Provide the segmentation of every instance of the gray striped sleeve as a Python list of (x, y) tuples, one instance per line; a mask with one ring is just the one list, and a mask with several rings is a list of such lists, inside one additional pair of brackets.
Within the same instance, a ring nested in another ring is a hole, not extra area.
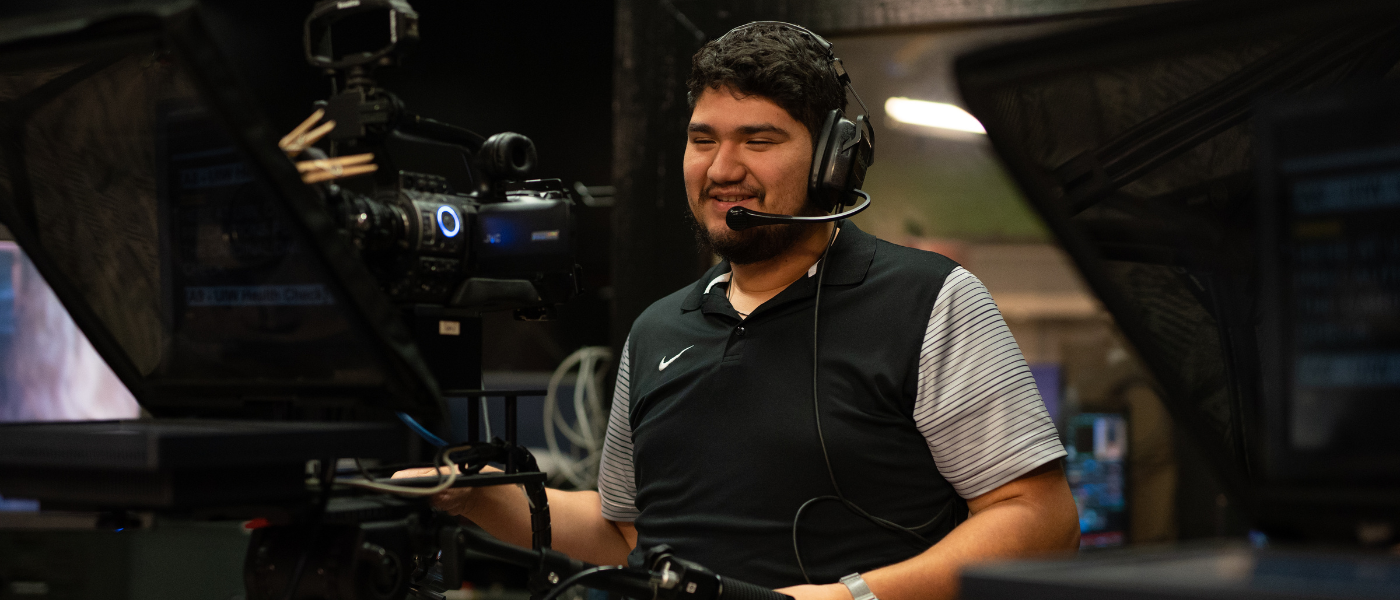
[(914, 418), (931, 451), (940, 472), (964, 499), (974, 499), (1038, 467), (1066, 454), (1022, 354), (986, 288), (976, 277), (959, 266), (948, 276), (935, 303), (922, 346)]
[(635, 505), (636, 494), (633, 457), (633, 445), (629, 420), (630, 406), (629, 399), (630, 381), (629, 339), (625, 343), (619, 363), (614, 397), (607, 428), (599, 470), (598, 487), (601, 498), (602, 515), (611, 521), (632, 522), (638, 517), (638, 511)]

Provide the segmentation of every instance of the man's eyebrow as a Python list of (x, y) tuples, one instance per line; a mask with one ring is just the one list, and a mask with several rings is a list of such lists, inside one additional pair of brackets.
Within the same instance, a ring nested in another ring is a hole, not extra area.
[(739, 127), (738, 131), (743, 134), (750, 135), (758, 133), (775, 133), (786, 136), (790, 134), (786, 130), (769, 123), (759, 123), (761, 124), (748, 125)]
[[(761, 123), (742, 126), (736, 129), (740, 134), (747, 135), (751, 135), (759, 133), (774, 133), (785, 136), (790, 135), (788, 131), (769, 123)], [(687, 131), (691, 133), (700, 133), (713, 135), (717, 132), (713, 126), (705, 123), (693, 123), (688, 124)]]

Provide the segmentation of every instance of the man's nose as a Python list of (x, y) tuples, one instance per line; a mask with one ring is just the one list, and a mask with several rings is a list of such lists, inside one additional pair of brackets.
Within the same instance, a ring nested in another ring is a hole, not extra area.
[(741, 181), (745, 178), (746, 170), (740, 155), (740, 148), (733, 144), (721, 143), (707, 173), (710, 180), (717, 183), (732, 183)]

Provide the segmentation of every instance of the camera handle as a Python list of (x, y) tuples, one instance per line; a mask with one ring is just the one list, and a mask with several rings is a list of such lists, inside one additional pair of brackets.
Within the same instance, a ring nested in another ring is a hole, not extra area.
[(400, 129), (406, 132), (433, 140), (464, 147), (473, 153), (478, 152), (486, 140), (483, 136), (465, 128), (429, 118), (407, 110), (400, 108), (401, 113), (397, 122)]
[(372, 145), (381, 142), (383, 137), (394, 131), (399, 131), (431, 140), (464, 148), (474, 155), (481, 150), (486, 138), (468, 129), (421, 115), (407, 109), (402, 100), (390, 91), (371, 85), (349, 87), (326, 100), (317, 102), (317, 106), (324, 109), (328, 119), (336, 121), (336, 127), (328, 136), (329, 140), (338, 142), (365, 141)]
[[(474, 400), (478, 398), (501, 397), (504, 403), (505, 440), (497, 438), (488, 442), (481, 440), (481, 413), (473, 407), (468, 413), (467, 449), (455, 452), (447, 458), (459, 466), (459, 478), (453, 487), (475, 487), (510, 484), (520, 484), (525, 491), (531, 515), (532, 547), (536, 550), (548, 550), (552, 540), (547, 492), (544, 484), (545, 476), (540, 470), (536, 459), (528, 449), (518, 444), (517, 426), (518, 398), (523, 397), (544, 396), (544, 390), (524, 389), (520, 390), (444, 390), (443, 396)], [(499, 462), (505, 465), (505, 473), (480, 474), (481, 470), (488, 462)], [(401, 484), (430, 486), (437, 477), (421, 477), (402, 480)]]

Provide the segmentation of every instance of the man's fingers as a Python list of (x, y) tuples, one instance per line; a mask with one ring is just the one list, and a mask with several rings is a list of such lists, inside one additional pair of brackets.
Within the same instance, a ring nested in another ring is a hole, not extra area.
[(438, 476), (442, 474), (446, 474), (445, 467), (441, 467), (438, 469), (427, 467), (422, 468), (414, 468), (402, 470), (394, 473), (391, 478), (393, 479), (419, 477)]

